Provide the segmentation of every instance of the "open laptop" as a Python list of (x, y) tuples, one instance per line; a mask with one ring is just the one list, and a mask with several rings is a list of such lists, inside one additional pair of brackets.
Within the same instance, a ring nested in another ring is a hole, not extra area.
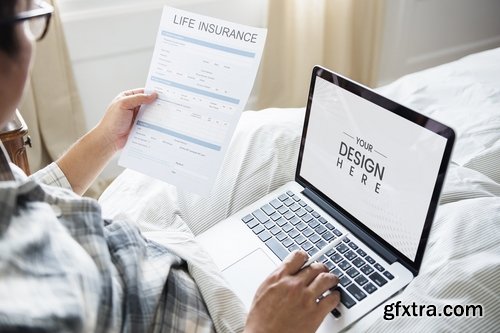
[(455, 136), (451, 128), (377, 94), (372, 90), (317, 65), (313, 70), (295, 179), (196, 237), (213, 258), (236, 293), (248, 308), (251, 304), (256, 289), (269, 273), (293, 250), (302, 248), (312, 255), (330, 242), (346, 233), (351, 233), (341, 244), (320, 258), (340, 279), (341, 303), (323, 322), (318, 332), (336, 332), (350, 325), (405, 286), (418, 274), (449, 161)]

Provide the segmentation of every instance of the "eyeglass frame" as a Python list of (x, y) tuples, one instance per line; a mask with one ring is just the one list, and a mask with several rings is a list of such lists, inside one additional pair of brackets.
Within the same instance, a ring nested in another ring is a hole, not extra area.
[(47, 33), (50, 23), (51, 18), (54, 11), (54, 7), (44, 1), (34, 3), (39, 7), (25, 11), (24, 11), (11, 18), (1, 21), (0, 22), (0, 26), (16, 23), (36, 18), (41, 17), (47, 16), (45, 27), (42, 34), (37, 38), (37, 42), (38, 41), (44, 38)]

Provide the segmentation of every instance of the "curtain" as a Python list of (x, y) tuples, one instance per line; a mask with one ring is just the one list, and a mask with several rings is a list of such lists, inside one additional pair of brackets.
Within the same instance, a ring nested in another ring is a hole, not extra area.
[(44, 39), (36, 44), (35, 57), (30, 79), (26, 89), (23, 101), (19, 109), (28, 126), (29, 133), (33, 145), (31, 149), (27, 149), (31, 172), (38, 170), (57, 158), (85, 132), (85, 122), (83, 110), (74, 79), (71, 65), (57, 5), (57, 1), (49, 1), (55, 8), (50, 24), (49, 30)]
[(268, 37), (263, 57), (257, 91), (258, 100), (256, 108), (277, 107), (302, 107), (306, 103), (312, 68), (317, 64), (321, 65), (369, 86), (376, 85), (378, 57), (379, 52), (384, 0), (269, 0), (268, 23)]

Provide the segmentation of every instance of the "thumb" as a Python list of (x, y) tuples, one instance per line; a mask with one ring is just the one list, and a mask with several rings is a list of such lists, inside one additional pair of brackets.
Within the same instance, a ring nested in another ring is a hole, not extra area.
[(154, 93), (148, 94), (143, 93), (126, 96), (121, 100), (121, 104), (122, 108), (127, 109), (133, 109), (143, 104), (149, 104), (156, 100), (158, 96), (157, 92), (152, 92)]

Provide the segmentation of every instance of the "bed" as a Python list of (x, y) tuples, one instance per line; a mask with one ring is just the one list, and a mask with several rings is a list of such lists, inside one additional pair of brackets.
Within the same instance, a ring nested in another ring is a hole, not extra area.
[[(457, 140), (420, 273), (404, 290), (390, 299), (388, 303), (400, 301), (404, 304), (434, 304), (439, 308), (447, 304), (482, 305), (483, 317), (460, 318), (456, 317), (405, 316), (385, 321), (383, 304), (351, 327), (348, 331), (390, 332), (497, 331), (500, 324), (500, 189), (500, 48), (471, 55), (457, 61), (409, 75), (376, 90), (388, 97), (451, 126), (457, 132)], [(241, 326), (241, 304), (230, 300), (231, 292), (218, 273), (210, 259), (196, 243), (193, 237), (294, 177), (304, 113), (304, 109), (269, 109), (261, 111), (248, 111), (243, 113), (211, 195), (205, 198), (181, 191), (172, 186), (127, 169), (108, 187), (99, 200), (106, 218), (125, 218), (137, 224), (146, 236), (162, 241), (187, 260), (191, 272), (199, 284), (217, 328), (221, 331), (238, 330)]]

